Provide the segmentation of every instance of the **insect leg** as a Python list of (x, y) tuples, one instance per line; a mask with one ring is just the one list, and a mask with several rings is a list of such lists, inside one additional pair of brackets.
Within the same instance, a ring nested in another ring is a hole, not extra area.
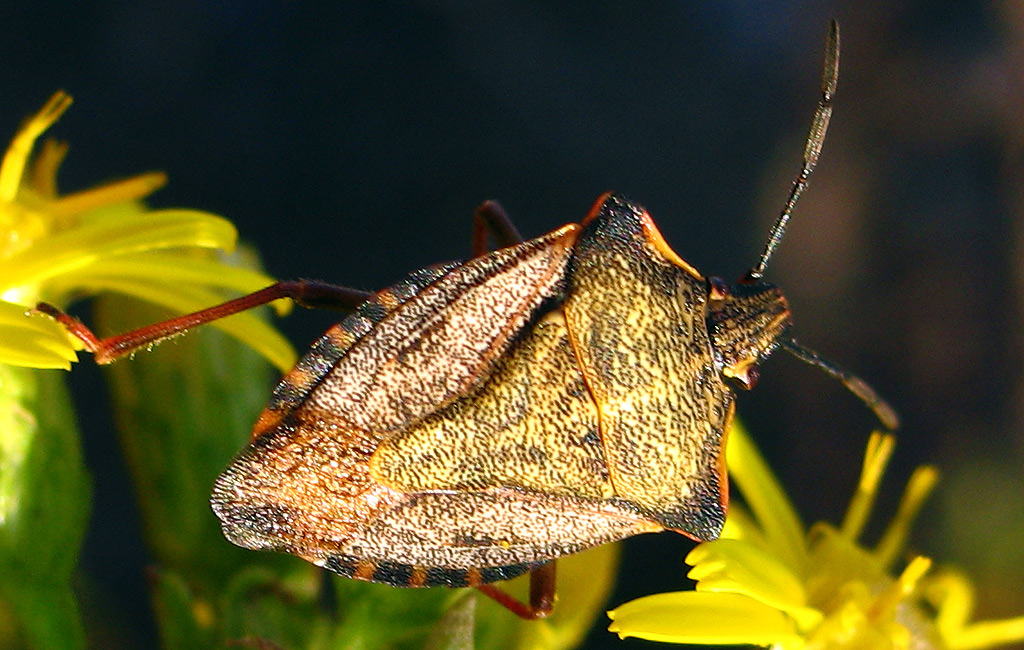
[(478, 585), (477, 589), (503, 606), (515, 615), (527, 620), (533, 620), (549, 616), (553, 610), (556, 581), (556, 560), (553, 560), (530, 572), (530, 589), (529, 604), (524, 603), (496, 586), (490, 584)]
[(535, 612), (542, 612), (541, 617), (545, 617), (553, 611), (556, 586), (556, 559), (532, 571), (530, 575), (530, 604)]
[(472, 253), (474, 257), (478, 257), (489, 251), (488, 242), (488, 237), (500, 248), (517, 244), (524, 241), (504, 210), (498, 202), (492, 200), (483, 203), (475, 210), (472, 237)]
[(181, 333), (190, 328), (213, 321), (284, 298), (290, 298), (303, 307), (348, 310), (353, 309), (373, 295), (367, 292), (315, 281), (298, 280), (294, 281), (281, 281), (255, 292), (209, 308), (150, 325), (122, 334), (102, 339), (98, 337), (83, 323), (54, 306), (47, 303), (39, 303), (35, 309), (54, 318), (84, 343), (86, 350), (93, 353), (97, 363), (106, 364), (139, 349)]

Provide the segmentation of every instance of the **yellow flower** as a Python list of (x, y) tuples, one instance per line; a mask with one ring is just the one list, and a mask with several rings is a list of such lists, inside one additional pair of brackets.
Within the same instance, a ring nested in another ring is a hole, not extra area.
[(892, 569), (905, 552), (905, 542), (914, 518), (938, 478), (934, 467), (920, 467), (910, 479), (896, 513), (877, 545), (869, 549), (858, 541), (873, 506), (880, 481), (894, 445), (894, 437), (875, 433), (869, 442), (857, 490), (839, 527), (821, 521), (807, 530), (745, 431), (736, 423), (730, 434), (727, 456), (733, 480), (745, 498), (747, 508), (733, 503), (721, 539), (698, 545), (685, 560), (693, 567), (688, 575), (697, 582), (695, 590), (654, 595), (631, 601), (610, 612), (610, 630), (621, 635), (682, 644), (771, 646), (780, 650), (813, 649), (879, 650), (907, 648), (961, 650), (990, 647), (1024, 640), (1024, 618), (970, 623), (973, 595), (969, 581), (951, 570), (931, 571), (931, 559), (916, 555), (895, 576)]
[[(32, 153), (36, 140), (69, 106), (72, 98), (58, 91), (38, 113), (28, 119), (13, 138), (0, 166), (0, 363), (39, 368), (69, 368), (81, 343), (48, 317), (26, 314), (39, 300), (63, 307), (72, 299), (107, 291), (122, 293), (181, 312), (190, 312), (224, 301), (224, 291), (249, 293), (273, 282), (263, 274), (229, 265), (227, 255), (233, 251), (238, 233), (230, 222), (213, 214), (187, 209), (148, 210), (140, 200), (164, 184), (163, 173), (149, 173), (72, 194), (58, 195), (55, 177), (67, 146), (48, 140), (33, 160)], [(288, 369), (295, 357), (290, 344), (273, 329), (252, 314), (240, 314), (214, 323), (259, 351), (280, 369)]]

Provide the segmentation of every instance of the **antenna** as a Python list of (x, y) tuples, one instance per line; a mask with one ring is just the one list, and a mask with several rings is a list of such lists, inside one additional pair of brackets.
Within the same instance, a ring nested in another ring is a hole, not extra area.
[(751, 284), (761, 279), (769, 261), (782, 239), (788, 222), (798, 200), (809, 184), (809, 179), (817, 164), (823, 145), (833, 108), (832, 101), (837, 87), (840, 46), (838, 23), (833, 20), (827, 37), (821, 87), (821, 97), (813, 118), (805, 145), (802, 166), (795, 180), (791, 191), (778, 219), (771, 230), (765, 249), (756, 265), (740, 280), (741, 284)]
[(894, 431), (899, 427), (900, 421), (896, 411), (865, 382), (861, 379), (830, 361), (823, 358), (815, 352), (801, 345), (791, 338), (780, 338), (777, 343), (802, 361), (819, 368), (838, 380), (851, 392), (859, 398), (876, 416), (888, 433)]

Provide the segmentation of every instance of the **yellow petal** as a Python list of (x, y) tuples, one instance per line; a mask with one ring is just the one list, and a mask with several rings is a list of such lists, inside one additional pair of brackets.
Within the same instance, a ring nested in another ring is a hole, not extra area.
[(704, 645), (754, 645), (763, 646), (779, 644), (783, 647), (798, 648), (802, 643), (793, 620), (782, 612), (748, 596), (730, 593), (674, 592), (654, 595), (631, 601), (608, 613), (613, 622), (608, 629), (623, 638), (630, 636), (656, 641)]
[(977, 650), (1024, 642), (1024, 617), (969, 623), (974, 606), (974, 587), (965, 575), (954, 569), (946, 567), (923, 581), (924, 593), (929, 604), (937, 610), (935, 624), (947, 647), (953, 650)]
[(818, 522), (810, 530), (808, 536), (811, 547), (811, 553), (808, 561), (805, 588), (808, 595), (808, 602), (820, 604), (822, 609), (831, 610), (835, 609), (835, 598), (851, 588), (850, 584), (873, 585), (882, 584), (888, 580), (885, 572), (871, 553), (840, 532), (835, 527), (824, 522)]
[(1017, 618), (977, 622), (968, 626), (955, 636), (947, 640), (949, 647), (955, 650), (977, 650), (1024, 642), (1024, 617)]
[(145, 213), (135, 211), (133, 218), (109, 218), (59, 233), (47, 239), (45, 246), (36, 246), (10, 257), (0, 269), (0, 287), (38, 285), (52, 278), (78, 270), (106, 257), (170, 248), (190, 246), (233, 250), (237, 235), (234, 226), (229, 221), (212, 214), (189, 210), (165, 210)]
[[(870, 597), (864, 584), (856, 583), (852, 591), (857, 593), (840, 604), (806, 639), (809, 647), (842, 650), (910, 650), (918, 646), (911, 645), (912, 637), (906, 627), (891, 621), (871, 623), (862, 607), (864, 600)], [(935, 644), (923, 643), (921, 648), (937, 648)]]
[(0, 363), (35, 368), (49, 368), (70, 369), (70, 364), (77, 359), (76, 350), (63, 327), (47, 317), (31, 317), (26, 315), (27, 307), (0, 300)]
[(38, 137), (61, 116), (71, 104), (71, 97), (59, 90), (50, 99), (41, 110), (27, 120), (12, 139), (0, 166), (0, 201), (9, 202), (15, 198), (34, 144)]
[(727, 517), (720, 538), (737, 539), (765, 549), (771, 549), (756, 521), (742, 503), (735, 500), (729, 504)]
[(60, 217), (78, 214), (114, 204), (131, 202), (145, 197), (166, 184), (167, 178), (163, 172), (151, 172), (126, 179), (117, 181), (59, 197), (49, 205), (48, 209)]
[(950, 639), (967, 625), (973, 613), (975, 605), (975, 590), (969, 579), (957, 569), (947, 566), (929, 576), (924, 583), (922, 591), (926, 602), (936, 611), (935, 624), (943, 638)]
[(806, 630), (820, 622), (822, 615), (818, 610), (806, 606), (806, 595), (800, 578), (775, 556), (753, 545), (734, 539), (721, 539), (711, 542), (703, 543), (694, 548), (685, 560), (693, 566), (687, 576), (697, 581), (697, 590), (707, 592), (725, 592), (746, 594), (774, 608), (787, 612), (797, 620), (800, 628)]
[(896, 513), (883, 534), (875, 550), (880, 564), (887, 569), (890, 569), (903, 550), (912, 525), (924, 503), (933, 490), (938, 480), (938, 471), (935, 467), (926, 465), (917, 468), (906, 486)]
[(23, 187), (27, 187), (45, 199), (54, 199), (58, 194), (56, 182), (57, 172), (68, 150), (68, 144), (51, 139), (47, 139), (43, 144), (34, 159), (28, 176), (23, 181)]
[(876, 596), (869, 609), (872, 621), (895, 620), (897, 609), (903, 605), (909, 596), (914, 592), (921, 580), (930, 569), (932, 564), (931, 559), (921, 556), (916, 556), (910, 561), (898, 578), (890, 584)]
[(803, 525), (782, 488), (745, 430), (738, 420), (734, 419), (727, 441), (727, 462), (733, 481), (742, 493), (750, 511), (759, 523), (767, 542), (794, 571), (801, 570), (806, 560), (807, 552)]
[[(118, 278), (174, 287), (193, 286), (223, 289), (242, 294), (249, 293), (266, 287), (275, 281), (257, 270), (231, 265), (222, 261), (183, 256), (180, 252), (146, 252), (101, 259), (75, 273), (66, 286), (60, 281), (50, 284), (56, 294), (94, 286), (106, 278)], [(271, 303), (280, 316), (288, 313), (292, 305), (291, 300), (279, 300)]]
[(52, 340), (39, 338), (36, 334), (13, 330), (5, 326), (0, 326), (0, 337), (4, 338), (5, 344), (0, 346), (0, 364), (4, 364), (29, 368), (70, 370), (72, 360), (68, 360), (60, 351), (55, 351), (49, 346)]
[(849, 505), (840, 529), (844, 535), (853, 541), (857, 540), (870, 514), (878, 492), (878, 487), (895, 445), (895, 436), (875, 431), (870, 438), (867, 446), (857, 489)]

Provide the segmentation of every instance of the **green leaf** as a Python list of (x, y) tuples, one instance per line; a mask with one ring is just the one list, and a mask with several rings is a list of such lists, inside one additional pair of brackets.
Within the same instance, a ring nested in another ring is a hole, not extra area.
[(227, 586), (220, 600), (222, 636), (231, 643), (255, 641), (268, 642), (273, 646), (294, 650), (325, 647), (331, 622), (329, 614), (321, 605), (318, 596), (322, 581), (318, 570), (307, 564), (295, 564), (296, 571), (289, 576), (271, 566), (264, 567), (256, 566), (249, 567), (236, 574)]
[(463, 596), (466, 590), (455, 590), (443, 588), (425, 589), (404, 589), (381, 584), (369, 583), (334, 576), (333, 581), (337, 602), (338, 622), (332, 631), (330, 647), (335, 650), (420, 650), (431, 632), (456, 600)]
[[(215, 479), (247, 441), (252, 424), (268, 398), (274, 373), (255, 352), (212, 328), (199, 328), (172, 341), (107, 367), (122, 447), (136, 488), (148, 543), (159, 566), (193, 578), (201, 577), (208, 586), (223, 584), (237, 568), (254, 560), (251, 553), (232, 546), (224, 538), (209, 505), (210, 489)], [(122, 332), (169, 317), (166, 311), (128, 298), (109, 297), (96, 301), (96, 322), (100, 332)]]
[(82, 461), (79, 437), (62, 372), (0, 365), (0, 599), (8, 604), (22, 633), (32, 646), (41, 650), (85, 647), (85, 639), (76, 604), (70, 585), (88, 518), (90, 502), (90, 483)]
[(6, 572), (0, 590), (8, 601), (15, 619), (30, 647), (34, 650), (66, 650), (86, 647), (85, 636), (76, 599), (69, 582), (61, 582), (15, 571)]
[[(138, 497), (147, 543), (156, 565), (152, 592), (164, 648), (214, 648), (228, 642), (261, 639), (295, 650), (314, 646), (313, 638), (326, 636), (326, 613), (317, 608), (319, 569), (294, 557), (249, 551), (232, 545), (224, 537), (208, 502), (215, 478), (248, 441), (253, 422), (266, 403), (277, 374), (255, 351), (214, 328), (204, 327), (107, 367), (121, 442)], [(96, 300), (97, 331), (118, 334), (171, 316), (158, 307), (119, 295)]]
[(191, 649), (215, 647), (214, 613), (210, 602), (197, 599), (183, 578), (173, 572), (154, 569), (150, 573), (150, 584), (152, 591), (152, 598), (162, 647), (168, 649)]

